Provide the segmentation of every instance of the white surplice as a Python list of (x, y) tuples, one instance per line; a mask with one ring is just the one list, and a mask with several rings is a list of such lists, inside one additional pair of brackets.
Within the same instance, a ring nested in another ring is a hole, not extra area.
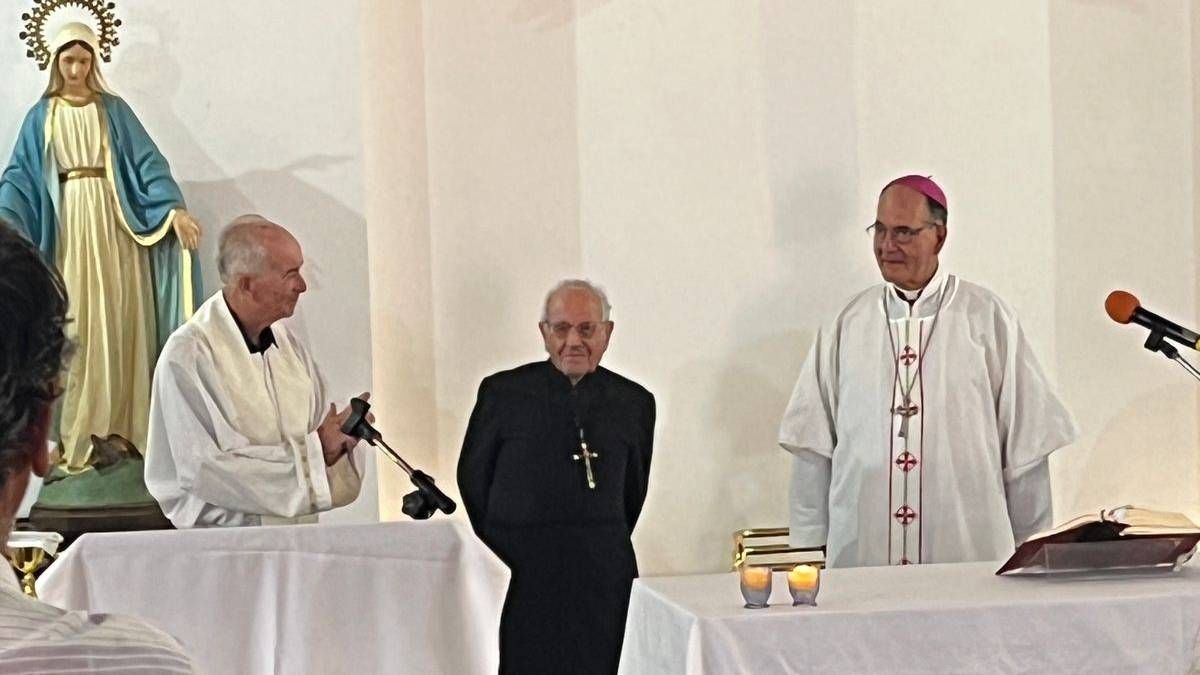
[(831, 567), (1000, 560), (1011, 554), (1015, 542), (1052, 525), (1048, 455), (1077, 438), (1077, 427), (1045, 377), (1011, 308), (987, 289), (939, 272), (911, 305), (893, 284), (879, 284), (854, 297), (832, 324), (822, 329), (805, 361), (781, 424), (779, 444), (793, 454), (790, 526), (793, 546), (826, 546), (826, 562)]
[(216, 293), (197, 310), (193, 317), (170, 336), (159, 359), (153, 381), (148, 445), (145, 468), (146, 485), (176, 527), (256, 525), (289, 522), (353, 501), (361, 488), (362, 446), (327, 468), (316, 430), (328, 410), (323, 384), (315, 363), (298, 339), (279, 322), (270, 327), (276, 343), (260, 353), (251, 353), (222, 293)]

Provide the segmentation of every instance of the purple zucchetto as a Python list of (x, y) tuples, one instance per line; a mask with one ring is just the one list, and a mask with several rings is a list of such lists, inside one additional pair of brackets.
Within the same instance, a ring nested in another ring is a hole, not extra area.
[(881, 191), (881, 195), (888, 187), (895, 185), (902, 185), (910, 188), (924, 195), (948, 211), (947, 200), (943, 191), (930, 177), (918, 175), (907, 175), (890, 181)]

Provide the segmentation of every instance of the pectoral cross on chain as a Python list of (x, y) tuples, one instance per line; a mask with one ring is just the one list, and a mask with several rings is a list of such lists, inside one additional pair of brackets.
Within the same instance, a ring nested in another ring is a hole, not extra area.
[(918, 406), (906, 400), (902, 405), (896, 407), (892, 409), (893, 414), (901, 416), (901, 422), (898, 437), (907, 439), (909, 422), (910, 418), (919, 412)]
[(572, 455), (572, 460), (584, 462), (586, 477), (589, 489), (596, 489), (596, 483), (591, 460), (599, 457), (599, 454), (591, 451), (585, 439), (582, 427), (579, 426), (580, 452)]

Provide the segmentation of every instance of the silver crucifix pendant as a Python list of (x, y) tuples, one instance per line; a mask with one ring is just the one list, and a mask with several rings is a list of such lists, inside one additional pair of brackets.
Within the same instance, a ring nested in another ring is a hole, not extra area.
[(596, 484), (591, 460), (599, 457), (599, 454), (589, 450), (586, 441), (580, 440), (581, 452), (572, 455), (573, 460), (584, 462), (586, 477), (589, 489), (596, 489)]
[(898, 437), (907, 439), (908, 435), (909, 419), (919, 411), (918, 407), (906, 401), (903, 405), (893, 408), (893, 414), (901, 416), (900, 426)]

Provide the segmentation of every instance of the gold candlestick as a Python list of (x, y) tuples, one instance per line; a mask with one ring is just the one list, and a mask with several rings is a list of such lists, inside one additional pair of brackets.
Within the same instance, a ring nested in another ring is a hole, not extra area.
[(30, 597), (36, 598), (36, 574), (46, 561), (54, 556), (63, 540), (62, 536), (53, 532), (37, 532), (20, 531), (11, 533), (5, 555), (14, 569), (21, 573), (21, 584), (23, 592)]
[(23, 592), (30, 597), (36, 598), (35, 583), (36, 579), (35, 575), (45, 561), (45, 551), (39, 547), (21, 547), (8, 550), (8, 559), (13, 567), (22, 574), (21, 583)]

